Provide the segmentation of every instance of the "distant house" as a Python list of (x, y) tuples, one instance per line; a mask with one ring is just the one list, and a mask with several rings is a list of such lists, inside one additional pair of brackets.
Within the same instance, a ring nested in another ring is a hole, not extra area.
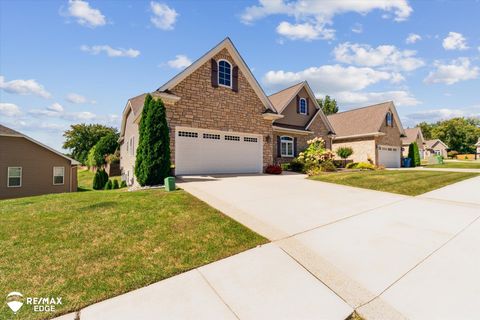
[(77, 191), (77, 168), (78, 162), (47, 146), (23, 134), (2, 125), (0, 125), (0, 199), (14, 198), (51, 193), (73, 192)]
[(402, 153), (403, 157), (408, 157), (409, 147), (410, 143), (416, 142), (418, 146), (421, 160), (425, 157), (425, 141), (420, 127), (416, 127), (414, 128), (408, 128), (404, 130), (405, 132), (405, 137), (402, 138)]
[(480, 158), (480, 138), (479, 136), (477, 143), (475, 144), (476, 150), (475, 159), (476, 159)]
[(350, 158), (355, 162), (363, 162), (370, 161), (377, 165), (382, 165), (386, 167), (400, 167), (402, 142), (401, 137), (405, 133), (393, 102), (390, 101), (378, 104), (329, 115), (328, 119), (336, 135), (333, 141), (333, 152), (340, 147), (351, 147), (354, 152)]
[(425, 141), (426, 157), (430, 156), (431, 155), (440, 155), (446, 158), (447, 157), (447, 153), (448, 147), (444, 142), (439, 139), (432, 139), (434, 140), (429, 140)]

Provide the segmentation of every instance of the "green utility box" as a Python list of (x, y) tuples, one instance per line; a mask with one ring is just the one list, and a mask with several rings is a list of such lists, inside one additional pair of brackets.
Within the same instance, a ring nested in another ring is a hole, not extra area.
[(165, 190), (168, 191), (175, 191), (176, 189), (175, 182), (175, 178), (173, 177), (168, 177), (164, 179)]

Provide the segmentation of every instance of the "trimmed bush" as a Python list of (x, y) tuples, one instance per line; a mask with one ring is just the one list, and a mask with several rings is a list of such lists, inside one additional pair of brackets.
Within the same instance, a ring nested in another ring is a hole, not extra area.
[(269, 165), (268, 167), (267, 165), (265, 172), (268, 174), (280, 174), (282, 173), (282, 169), (281, 166), (277, 165)]
[(104, 189), (105, 186), (109, 179), (108, 178), (108, 174), (102, 169), (98, 169), (94, 176), (93, 183), (93, 189), (96, 190), (100, 190)]
[(114, 180), (113, 181), (113, 185), (112, 189), (119, 189), (119, 183), (117, 179), (116, 179)]
[(109, 190), (113, 188), (113, 185), (112, 180), (109, 179), (105, 185), (104, 188), (104, 190)]
[(169, 176), (171, 171), (170, 154), (170, 143), (169, 130), (166, 118), (166, 109), (161, 99), (154, 99), (150, 94), (146, 96), (139, 127), (139, 144), (136, 152), (135, 175), (138, 181), (141, 186), (150, 185), (158, 185), (163, 184), (165, 178)]
[(304, 163), (300, 161), (297, 159), (293, 159), (290, 163), (290, 170), (294, 171), (295, 172), (303, 172), (304, 168)]
[(350, 162), (352, 163), (348, 163), (346, 166), (346, 169), (356, 169), (358, 164), (358, 162)]
[(320, 164), (320, 170), (323, 172), (335, 172), (336, 170), (336, 168), (332, 160), (328, 160), (323, 162)]
[(346, 162), (347, 158), (353, 154), (353, 149), (350, 147), (341, 147), (337, 149), (336, 153), (338, 156), (344, 160), (344, 166), (346, 166)]
[(412, 159), (411, 162), (411, 167), (421, 166), (421, 162), (419, 150), (418, 146), (416, 142), (412, 142), (409, 146), (408, 158)]
[(375, 166), (373, 164), (365, 162), (360, 162), (356, 165), (356, 169), (365, 170), (375, 170)]
[(126, 188), (127, 186), (127, 184), (125, 180), (122, 180), (120, 186), (120, 188)]

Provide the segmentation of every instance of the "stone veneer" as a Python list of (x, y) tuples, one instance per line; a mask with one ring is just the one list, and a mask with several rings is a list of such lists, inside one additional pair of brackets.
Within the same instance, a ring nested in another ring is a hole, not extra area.
[[(175, 163), (175, 127), (178, 126), (259, 134), (263, 135), (263, 167), (273, 163), (272, 152), (273, 144), (272, 121), (263, 119), (262, 113), (266, 110), (264, 105), (239, 68), (238, 75), (238, 93), (228, 88), (220, 86), (216, 88), (211, 86), (211, 65), (209, 60), (169, 91), (182, 99), (173, 105), (166, 105), (167, 113), (167, 119), (170, 129), (170, 142), (172, 162)], [(226, 59), (235, 67), (234, 61), (225, 48), (214, 57), (215, 60)]]

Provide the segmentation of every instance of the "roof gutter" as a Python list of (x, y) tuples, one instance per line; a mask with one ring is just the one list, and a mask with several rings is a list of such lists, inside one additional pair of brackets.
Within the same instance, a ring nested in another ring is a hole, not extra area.
[(279, 132), (294, 133), (305, 135), (308, 135), (314, 133), (311, 131), (295, 129), (280, 127), (274, 125), (273, 127), (273, 131)]
[(358, 134), (354, 135), (340, 136), (335, 136), (335, 140), (341, 139), (356, 138), (362, 137), (377, 136), (383, 136), (386, 134), (382, 132), (371, 132), (373, 133)]

